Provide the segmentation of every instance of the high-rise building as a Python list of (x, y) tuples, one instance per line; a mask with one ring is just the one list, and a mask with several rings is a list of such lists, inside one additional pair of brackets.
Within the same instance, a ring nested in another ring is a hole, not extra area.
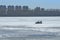
[(41, 11), (45, 11), (45, 9), (43, 8), (41, 8)]
[(15, 6), (15, 14), (13, 14), (18, 16), (21, 15), (21, 10), (22, 10), (21, 6)]
[(40, 14), (40, 7), (36, 7), (33, 12), (34, 17), (35, 16)]
[(28, 6), (23, 6), (23, 10), (28, 10), (29, 9)]
[(23, 13), (22, 11), (23, 16), (26, 16), (27, 15), (28, 17), (29, 13), (29, 7), (27, 6), (23, 6)]
[(21, 10), (21, 6), (15, 6), (15, 10)]
[(10, 15), (14, 15), (14, 6), (8, 6), (7, 10), (8, 8), (7, 14)]
[(0, 15), (6, 15), (6, 6), (4, 5), (0, 5)]
[(37, 11), (40, 11), (40, 7), (37, 7), (33, 10)]

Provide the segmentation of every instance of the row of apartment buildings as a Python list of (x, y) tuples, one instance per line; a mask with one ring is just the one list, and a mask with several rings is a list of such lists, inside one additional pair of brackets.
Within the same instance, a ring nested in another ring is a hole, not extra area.
[(22, 6), (24, 7), (20, 6), (12, 6), (14, 5), (10, 6), (12, 5), (7, 6), (3, 5), (0, 5), (0, 16), (60, 16), (60, 11), (50, 11), (43, 9), (45, 8), (36, 7), (35, 9), (31, 9), (27, 6)]

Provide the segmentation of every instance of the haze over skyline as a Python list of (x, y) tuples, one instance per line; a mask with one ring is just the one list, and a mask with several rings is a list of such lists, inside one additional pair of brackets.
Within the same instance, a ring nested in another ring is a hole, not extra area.
[(13, 6), (17, 5), (26, 6), (24, 5), (29, 6), (29, 8), (41, 7), (42, 8), (51, 9), (49, 8), (56, 9), (60, 9), (60, 0), (0, 0), (0, 5), (15, 5)]

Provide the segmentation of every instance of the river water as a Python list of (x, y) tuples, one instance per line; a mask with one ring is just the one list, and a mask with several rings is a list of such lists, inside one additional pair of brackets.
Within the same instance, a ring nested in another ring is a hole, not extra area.
[[(0, 40), (60, 40), (60, 17), (0, 17)], [(38, 21), (42, 21), (42, 24), (36, 24), (34, 23)]]

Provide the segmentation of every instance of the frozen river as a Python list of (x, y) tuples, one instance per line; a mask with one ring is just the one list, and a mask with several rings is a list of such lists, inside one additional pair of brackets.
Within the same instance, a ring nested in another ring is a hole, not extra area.
[[(0, 17), (0, 39), (3, 40), (29, 40), (27, 39), (32, 40), (60, 40), (60, 17)], [(34, 23), (38, 21), (42, 21), (42, 24), (36, 24)]]

